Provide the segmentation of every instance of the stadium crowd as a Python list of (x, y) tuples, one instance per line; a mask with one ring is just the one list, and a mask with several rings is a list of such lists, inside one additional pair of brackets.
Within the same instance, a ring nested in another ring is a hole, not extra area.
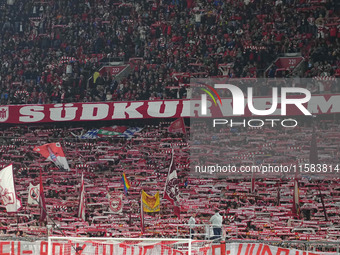
[[(340, 77), (340, 34), (339, 3), (335, 0), (316, 1), (268, 0), (185, 0), (140, 1), (74, 0), (29, 1), (21, 0), (0, 0), (0, 105), (17, 104), (37, 104), (77, 102), (146, 100), (184, 98), (188, 96), (185, 84), (191, 83), (189, 78), (221, 77), (254, 79), (276, 77), (278, 67), (272, 64), (278, 56), (303, 56), (303, 64), (297, 72), (285, 70), (279, 76), (286, 78)], [(339, 180), (329, 176), (318, 182), (306, 175), (299, 176), (301, 217), (292, 214), (294, 180), (278, 176), (268, 179), (261, 175), (255, 177), (255, 191), (251, 190), (250, 176), (241, 176), (237, 179), (220, 176), (204, 176), (209, 178), (194, 178), (189, 176), (189, 135), (168, 133), (168, 125), (149, 126), (137, 123), (144, 129), (129, 139), (108, 136), (89, 140), (92, 129), (85, 125), (76, 127), (28, 126), (0, 126), (0, 168), (13, 163), (17, 194), (23, 205), (18, 214), (9, 214), (0, 206), (0, 237), (40, 237), (48, 235), (140, 237), (140, 193), (142, 189), (151, 195), (159, 191), (162, 197), (171, 157), (171, 147), (174, 148), (181, 198), (181, 219), (173, 215), (173, 207), (167, 200), (161, 199), (161, 212), (145, 215), (146, 230), (144, 236), (161, 237), (190, 236), (188, 219), (195, 212), (194, 238), (207, 239), (211, 238), (209, 220), (217, 208), (223, 217), (223, 236), (230, 240), (243, 239), (279, 241), (296, 240), (336, 240), (340, 237), (339, 214)], [(201, 156), (211, 161), (218, 160), (218, 156), (211, 153), (217, 140), (224, 141), (228, 152), (222, 160), (238, 166), (256, 162), (278, 164), (285, 162), (309, 163), (311, 127), (307, 122), (305, 127), (285, 130), (279, 128), (269, 129), (225, 128), (207, 140), (208, 148)], [(336, 165), (339, 161), (339, 122), (327, 119), (316, 127), (319, 160), (323, 163)], [(70, 166), (71, 172), (62, 171), (33, 151), (34, 146), (60, 141)], [(39, 223), (40, 211), (38, 205), (27, 205), (29, 183), (38, 184), (41, 167), (49, 221)], [(124, 77), (114, 77), (109, 72), (100, 74), (99, 69), (107, 62), (120, 62), (129, 67), (130, 72)], [(86, 222), (77, 217), (79, 201), (81, 173), (84, 173), (86, 196)], [(109, 210), (110, 197), (123, 195), (123, 212), (116, 214)], [(131, 184), (128, 194), (124, 195), (121, 180), (124, 171)], [(326, 220), (322, 203), (317, 188), (322, 193), (328, 215)], [(268, 88), (258, 88), (256, 95), (268, 94)], [(325, 91), (311, 85), (313, 94)], [(340, 92), (338, 83), (336, 88), (329, 86), (329, 91)], [(208, 130), (201, 125), (201, 134)]]
[[(269, 71), (265, 71), (277, 57), (287, 53), (297, 53), (305, 57), (304, 66), (298, 73), (285, 71), (283, 77), (309, 77), (320, 76), (333, 77), (340, 74), (339, 64), (340, 60), (339, 4), (336, 0), (318, 1), (267, 0), (207, 1), (180, 0), (152, 1), (115, 1), (93, 0), (84, 1), (74, 0), (46, 1), (0, 0), (0, 54), (2, 61), (0, 68), (0, 104), (44, 103), (95, 101), (132, 100), (186, 97), (185, 87), (178, 89), (172, 88), (187, 82), (184, 76), (199, 77), (217, 76), (232, 77), (274, 77), (277, 68), (274, 64)], [(117, 79), (109, 74), (98, 75), (97, 71), (102, 64), (100, 60), (110, 61), (110, 59), (118, 59), (131, 66), (132, 70), (129, 75), (122, 79)], [(131, 61), (136, 58), (140, 61)]]
[[(40, 237), (47, 234), (46, 224), (39, 222), (40, 213), (38, 205), (27, 205), (29, 183), (39, 184), (39, 168), (43, 168), (42, 175), (48, 214), (60, 228), (49, 219), (47, 224), (53, 226), (48, 234), (76, 236), (96, 236), (137, 237), (141, 235), (140, 222), (140, 193), (142, 189), (152, 195), (159, 191), (162, 197), (171, 157), (171, 147), (174, 148), (176, 166), (181, 197), (181, 217), (177, 218), (173, 213), (173, 207), (166, 199), (161, 199), (161, 211), (156, 213), (145, 213), (146, 228), (144, 236), (163, 237), (190, 235), (188, 221), (193, 212), (196, 212), (194, 235), (196, 239), (206, 239), (214, 235), (209, 232), (209, 220), (217, 208), (223, 217), (223, 236), (231, 240), (244, 239), (277, 241), (298, 240), (337, 240), (340, 234), (339, 219), (339, 180), (333, 175), (318, 181), (311, 179), (309, 174), (301, 174), (299, 181), (301, 218), (292, 213), (294, 178), (284, 178), (280, 176), (269, 179), (261, 173), (256, 176), (255, 191), (251, 191), (250, 178), (241, 176), (236, 178), (210, 175), (197, 178), (189, 175), (189, 145), (188, 136), (181, 133), (168, 133), (168, 124), (163, 123), (158, 126), (146, 126), (130, 140), (109, 136), (93, 139), (82, 139), (93, 130), (85, 127), (72, 128), (68, 127), (59, 128), (48, 126), (20, 126), (5, 128), (1, 126), (0, 137), (2, 146), (0, 152), (1, 168), (13, 162), (17, 194), (23, 205), (18, 214), (9, 214), (1, 209), (1, 236), (10, 236)], [(263, 128), (259, 129), (242, 128), (222, 129), (216, 137), (210, 136), (212, 150), (214, 141), (222, 138), (229, 144), (224, 158), (234, 165), (251, 164), (256, 160), (262, 162), (280, 163), (294, 157), (299, 158), (301, 164), (308, 162), (309, 158), (312, 130), (307, 121), (302, 131), (300, 127), (287, 130)], [(339, 123), (327, 120), (316, 127), (316, 138), (320, 163), (335, 164), (339, 161)], [(60, 142), (70, 166), (71, 172), (61, 171), (37, 153), (33, 152), (33, 148), (49, 142)], [(86, 207), (86, 221), (77, 217), (79, 202), (81, 172), (85, 177)], [(108, 193), (112, 196), (123, 195), (123, 211), (117, 214), (110, 211)], [(132, 185), (125, 196), (121, 179), (124, 172)], [(320, 195), (316, 191), (319, 187), (322, 192), (328, 219), (325, 219)], [(17, 221), (20, 227), (18, 233)]]

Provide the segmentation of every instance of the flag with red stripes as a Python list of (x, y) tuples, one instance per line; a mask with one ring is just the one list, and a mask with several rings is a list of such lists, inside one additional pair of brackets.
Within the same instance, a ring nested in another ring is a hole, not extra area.
[(58, 141), (58, 143), (51, 143), (45, 144), (41, 146), (36, 147), (32, 150), (39, 153), (49, 161), (53, 162), (59, 169), (66, 170), (70, 171), (70, 169), (66, 158), (61, 145)]
[(173, 133), (180, 132), (184, 134), (186, 134), (186, 130), (183, 118), (178, 118), (177, 120), (173, 121), (170, 125), (168, 129), (169, 132)]

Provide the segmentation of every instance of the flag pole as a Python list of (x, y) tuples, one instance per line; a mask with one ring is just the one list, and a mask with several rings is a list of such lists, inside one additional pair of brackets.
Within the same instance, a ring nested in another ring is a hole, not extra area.
[(145, 231), (144, 230), (144, 208), (142, 198), (142, 191), (141, 189), (141, 193), (140, 197), (141, 201), (140, 200), (141, 205), (140, 210), (141, 226), (141, 235), (143, 235)]
[[(15, 202), (16, 212), (17, 227), (17, 233), (19, 230), (19, 225), (18, 227), (19, 222), (18, 209), (17, 202)], [(14, 175), (13, 177), (13, 183), (14, 181)], [(13, 168), (12, 171), (13, 173)], [(16, 197), (16, 192), (15, 195)]]
[[(41, 206), (39, 202), (36, 198), (34, 194), (32, 197), (34, 201), (35, 200), (38, 204), (40, 209), (42, 209), (45, 213), (47, 218), (49, 218), (52, 222), (54, 226), (55, 227), (61, 232), (64, 237), (68, 237), (67, 236), (64, 232), (56, 223), (49, 215), (43, 206)], [(76, 249), (72, 243), (71, 244), (72, 248), (76, 251), (76, 255), (79, 255), (79, 253), (77, 249), (77, 247)], [(47, 232), (48, 234), (48, 229), (46, 224)]]
[[(38, 204), (40, 210), (41, 208), (44, 212), (47, 218), (51, 220), (54, 226), (55, 227), (61, 232), (64, 237), (68, 237), (67, 236), (64, 232), (56, 223), (49, 215), (46, 209), (40, 203), (37, 199), (34, 193), (32, 195), (33, 200), (35, 200)], [(79, 255), (79, 252), (75, 246), (71, 243), (71, 247), (75, 250), (76, 254), (77, 255)], [(42, 184), (42, 176), (41, 165), (40, 168), (40, 184)], [(44, 186), (40, 185), (39, 189), (42, 189), (43, 187)], [(48, 232), (47, 224), (46, 224), (47, 234)], [(41, 199), (40, 197), (39, 195), (39, 199)], [(40, 190), (39, 194), (41, 192)], [(48, 223), (48, 220), (47, 221)]]
[(187, 132), (186, 127), (183, 116), (182, 118), (182, 122), (183, 128), (185, 135), (186, 140), (188, 141), (190, 137), (189, 136), (188, 132)]
[(281, 190), (280, 192), (281, 184), (281, 178), (279, 182), (278, 181), (277, 195), (277, 202), (279, 207), (281, 205), (280, 200), (280, 194)]
[(298, 171), (298, 157), (296, 160), (296, 170), (294, 178), (293, 195), (293, 212), (298, 219), (300, 219), (300, 199), (299, 188)]
[[(47, 216), (47, 213), (44, 207), (44, 206), (41, 205), (40, 202), (41, 200), (42, 202), (42, 198), (41, 195), (43, 192), (42, 177), (42, 168), (40, 164), (39, 173), (40, 171), (39, 184), (40, 182), (39, 191), (39, 199), (40, 201), (39, 201), (37, 201), (41, 210), (42, 208), (44, 212)], [(41, 221), (41, 214), (40, 217), (39, 221)]]
[[(252, 194), (255, 193), (255, 173), (256, 172), (252, 171), (251, 182), (251, 189), (250, 189)], [(254, 167), (256, 163), (255, 158), (255, 153), (253, 156), (253, 165)]]
[(133, 225), (132, 224), (132, 215), (131, 217), (132, 211), (132, 204), (130, 199), (129, 201), (129, 207), (130, 205), (129, 212), (129, 226)]
[(319, 183), (317, 185), (319, 192), (319, 194), (320, 196), (323, 209), (325, 220), (328, 221), (328, 218), (324, 202), (323, 195), (322, 195)]
[(18, 227), (19, 222), (19, 218), (18, 213), (16, 210), (16, 214), (17, 226), (17, 233), (19, 230), (19, 225)]

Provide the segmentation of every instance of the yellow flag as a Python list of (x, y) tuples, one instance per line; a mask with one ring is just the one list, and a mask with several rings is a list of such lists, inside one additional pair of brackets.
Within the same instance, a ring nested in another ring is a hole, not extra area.
[(100, 76), (100, 73), (96, 71), (95, 73), (94, 71), (93, 78), (93, 83), (96, 83), (97, 78)]
[(156, 212), (160, 211), (160, 201), (159, 192), (156, 193), (156, 195), (152, 196), (149, 195), (142, 190), (142, 199), (144, 212)]

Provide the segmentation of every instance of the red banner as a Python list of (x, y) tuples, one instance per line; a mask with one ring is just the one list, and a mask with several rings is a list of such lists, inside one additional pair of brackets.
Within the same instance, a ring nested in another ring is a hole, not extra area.
[[(0, 250), (1, 254), (13, 254), (56, 255), (67, 254), (71, 255), (80, 254), (98, 254), (102, 255), (113, 254), (128, 254), (132, 255), (147, 254), (166, 254), (181, 255), (188, 254), (184, 251), (180, 251), (171, 247), (171, 244), (176, 244), (176, 241), (169, 241), (172, 239), (164, 239), (164, 241), (168, 241), (169, 245), (162, 245), (151, 240), (150, 244), (146, 246), (147, 242), (135, 241), (134, 244), (128, 243), (129, 239), (127, 237), (126, 241), (120, 242), (117, 241), (112, 243), (112, 241), (104, 243), (102, 239), (96, 243), (96, 239), (80, 240), (70, 238), (52, 241), (49, 248), (47, 241), (37, 241), (33, 242), (23, 241), (0, 241)], [(208, 254), (223, 255), (227, 254), (232, 255), (253, 255), (257, 254), (266, 255), (333, 255), (337, 254), (336, 252), (304, 251), (291, 248), (283, 248), (261, 243), (247, 243), (215, 244), (198, 241), (193, 240), (194, 245), (192, 249), (192, 254)], [(275, 240), (279, 242), (283, 240)]]
[(299, 64), (300, 64), (303, 59), (303, 57), (280, 57), (275, 63), (275, 65), (279, 68), (289, 69), (293, 69)]
[[(0, 106), (0, 123), (19, 123), (17, 124), (48, 122), (80, 121), (117, 120), (131, 119), (162, 118), (199, 117), (201, 113), (201, 100), (178, 99), (178, 100), (131, 101), (87, 103), (45, 104), (47, 105), (18, 105)], [(311, 114), (325, 114), (340, 113), (340, 94), (313, 95), (310, 101), (304, 105)], [(223, 106), (218, 104), (215, 106), (212, 102), (208, 101), (208, 114), (204, 117), (212, 117), (216, 118), (227, 117), (233, 117), (233, 100), (229, 99), (222, 99)], [(263, 110), (270, 108), (272, 99), (267, 97), (259, 97), (253, 99), (253, 103), (256, 108)], [(287, 105), (287, 116), (295, 116), (304, 114), (294, 105)], [(245, 109), (245, 115), (236, 117), (253, 117), (246, 104)], [(279, 103), (277, 109), (271, 116), (281, 116)]]
[(102, 74), (102, 75), (107, 72), (108, 73), (111, 75), (115, 76), (125, 69), (128, 66), (126, 65), (122, 66), (105, 66), (99, 70), (100, 74)]

